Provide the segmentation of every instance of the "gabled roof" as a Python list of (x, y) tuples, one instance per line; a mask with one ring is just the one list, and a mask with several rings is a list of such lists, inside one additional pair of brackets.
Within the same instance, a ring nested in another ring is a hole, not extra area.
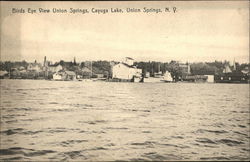
[(127, 67), (132, 68), (137, 68), (135, 66), (131, 66), (125, 63), (121, 62), (115, 65), (115, 66), (119, 64), (121, 64)]

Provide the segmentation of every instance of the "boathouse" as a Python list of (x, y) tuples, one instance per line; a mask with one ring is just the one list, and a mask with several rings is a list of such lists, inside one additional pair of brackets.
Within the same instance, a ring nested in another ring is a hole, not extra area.
[(141, 76), (142, 74), (142, 69), (139, 69), (135, 66), (133, 66), (134, 62), (134, 60), (132, 58), (126, 57), (124, 61), (117, 64), (112, 67), (112, 78), (115, 79), (120, 79), (125, 81), (128, 80), (126, 81), (131, 81), (134, 77)]

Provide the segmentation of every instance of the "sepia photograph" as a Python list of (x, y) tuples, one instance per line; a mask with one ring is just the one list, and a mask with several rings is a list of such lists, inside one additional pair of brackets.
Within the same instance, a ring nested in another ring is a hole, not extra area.
[(250, 72), (249, 49), (249, 1), (221, 1), (64, 1), (0, 1), (0, 8), (0, 103), (0, 161), (250, 161), (250, 104), (249, 97)]

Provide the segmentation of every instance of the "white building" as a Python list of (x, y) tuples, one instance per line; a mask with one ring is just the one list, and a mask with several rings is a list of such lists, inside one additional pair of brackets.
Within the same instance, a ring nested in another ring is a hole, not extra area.
[(59, 71), (61, 72), (57, 72), (53, 74), (53, 80), (76, 80), (76, 74), (72, 71)]
[(129, 80), (134, 78), (132, 77), (138, 76), (136, 77), (141, 76), (142, 72), (142, 69), (139, 69), (134, 66), (130, 66), (127, 64), (123, 63), (119, 63), (119, 64), (114, 65), (112, 71), (112, 78), (120, 79), (124, 79)]

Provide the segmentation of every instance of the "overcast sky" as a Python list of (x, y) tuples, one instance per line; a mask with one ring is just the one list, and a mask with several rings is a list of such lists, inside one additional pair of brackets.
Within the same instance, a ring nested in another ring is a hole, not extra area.
[[(238, 62), (249, 62), (249, 5), (247, 1), (235, 2), (211, 2), (206, 1), (202, 2), (104, 2), (1, 2), (1, 61), (7, 60), (16, 61), (23, 60), (32, 61), (36, 60), (42, 62), (44, 55), (53, 62), (62, 60), (69, 61), (76, 57), (77, 62), (88, 60), (114, 60), (118, 61), (127, 56), (133, 58), (138, 61), (166, 61), (175, 60), (183, 62), (213, 61), (217, 60), (221, 61), (226, 60), (232, 61), (234, 59)], [(15, 14), (11, 13), (12, 8), (36, 8), (46, 8), (50, 9), (55, 8), (63, 8), (68, 9), (71, 8), (104, 8), (119, 7), (125, 10), (127, 7), (134, 8), (144, 8), (142, 7), (154, 8), (177, 7), (177, 13), (162, 13), (158, 14), (154, 13), (149, 14), (143, 13), (118, 13), (114, 14), (110, 13), (104, 14), (57, 14), (53, 13), (45, 14)]]

